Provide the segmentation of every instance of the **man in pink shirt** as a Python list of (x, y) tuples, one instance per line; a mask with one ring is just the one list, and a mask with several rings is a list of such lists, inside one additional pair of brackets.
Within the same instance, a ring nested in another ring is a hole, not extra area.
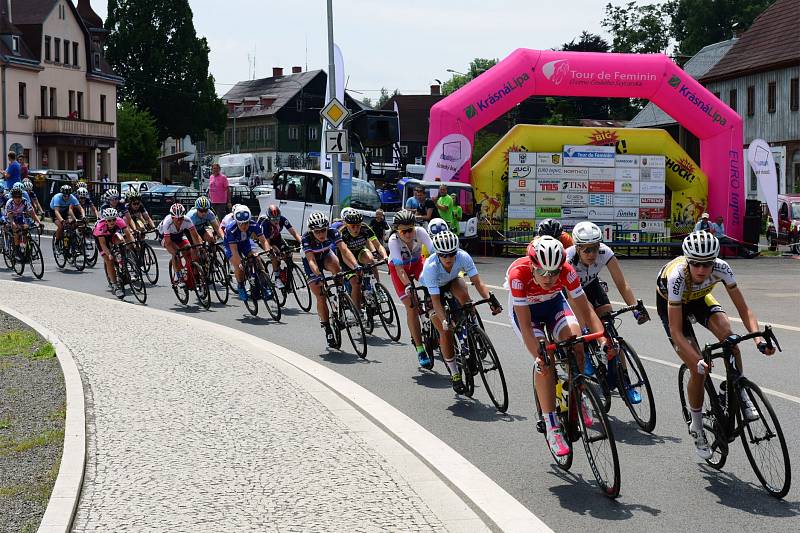
[(208, 195), (215, 213), (220, 219), (227, 213), (231, 207), (231, 189), (230, 189), (227, 176), (221, 173), (220, 164), (212, 164), (212, 172), (209, 181)]

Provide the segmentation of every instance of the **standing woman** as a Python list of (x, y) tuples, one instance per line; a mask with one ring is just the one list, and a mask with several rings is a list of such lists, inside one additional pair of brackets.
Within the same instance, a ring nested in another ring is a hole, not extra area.
[(221, 219), (224, 215), (228, 213), (231, 207), (231, 191), (227, 176), (221, 173), (220, 165), (216, 163), (212, 165), (212, 173), (209, 179), (208, 196), (212, 204), (212, 208), (217, 216)]

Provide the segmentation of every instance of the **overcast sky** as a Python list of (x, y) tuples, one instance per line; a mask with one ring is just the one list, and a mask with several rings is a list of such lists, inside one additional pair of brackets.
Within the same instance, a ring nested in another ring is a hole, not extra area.
[[(437, 78), (443, 81), (449, 78), (448, 68), (463, 72), (474, 57), (502, 58), (518, 47), (544, 49), (556, 47), (577, 37), (584, 30), (605, 35), (600, 25), (607, 0), (562, 0), (558, 2), (538, 0), (371, 0), (334, 0), (334, 36), (343, 53), (349, 90), (361, 91), (374, 100), (382, 86), (405, 94), (426, 93)], [(221, 96), (236, 82), (253, 75), (247, 56), (256, 56), (256, 78), (271, 76), (272, 66), (282, 66), (288, 73), (293, 65), (327, 69), (326, 0), (190, 0), (197, 34), (207, 38), (211, 49), (210, 70), (218, 83), (217, 90)], [(93, 7), (105, 20), (107, 0), (92, 0)]]

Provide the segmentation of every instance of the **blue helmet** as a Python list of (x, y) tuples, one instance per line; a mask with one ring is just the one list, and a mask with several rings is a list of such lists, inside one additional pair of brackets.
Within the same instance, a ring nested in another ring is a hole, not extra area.
[(211, 206), (211, 204), (209, 200), (206, 196), (201, 196), (196, 199), (194, 206), (197, 209), (208, 210)]
[(233, 212), (235, 220), (239, 223), (244, 223), (250, 221), (252, 216), (249, 208), (245, 205), (241, 205)]

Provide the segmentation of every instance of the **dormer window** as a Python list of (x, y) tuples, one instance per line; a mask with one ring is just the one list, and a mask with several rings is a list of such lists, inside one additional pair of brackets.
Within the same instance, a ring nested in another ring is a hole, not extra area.
[(20, 53), (20, 43), (19, 39), (21, 39), (17, 36), (12, 36), (12, 51), (15, 55)]

